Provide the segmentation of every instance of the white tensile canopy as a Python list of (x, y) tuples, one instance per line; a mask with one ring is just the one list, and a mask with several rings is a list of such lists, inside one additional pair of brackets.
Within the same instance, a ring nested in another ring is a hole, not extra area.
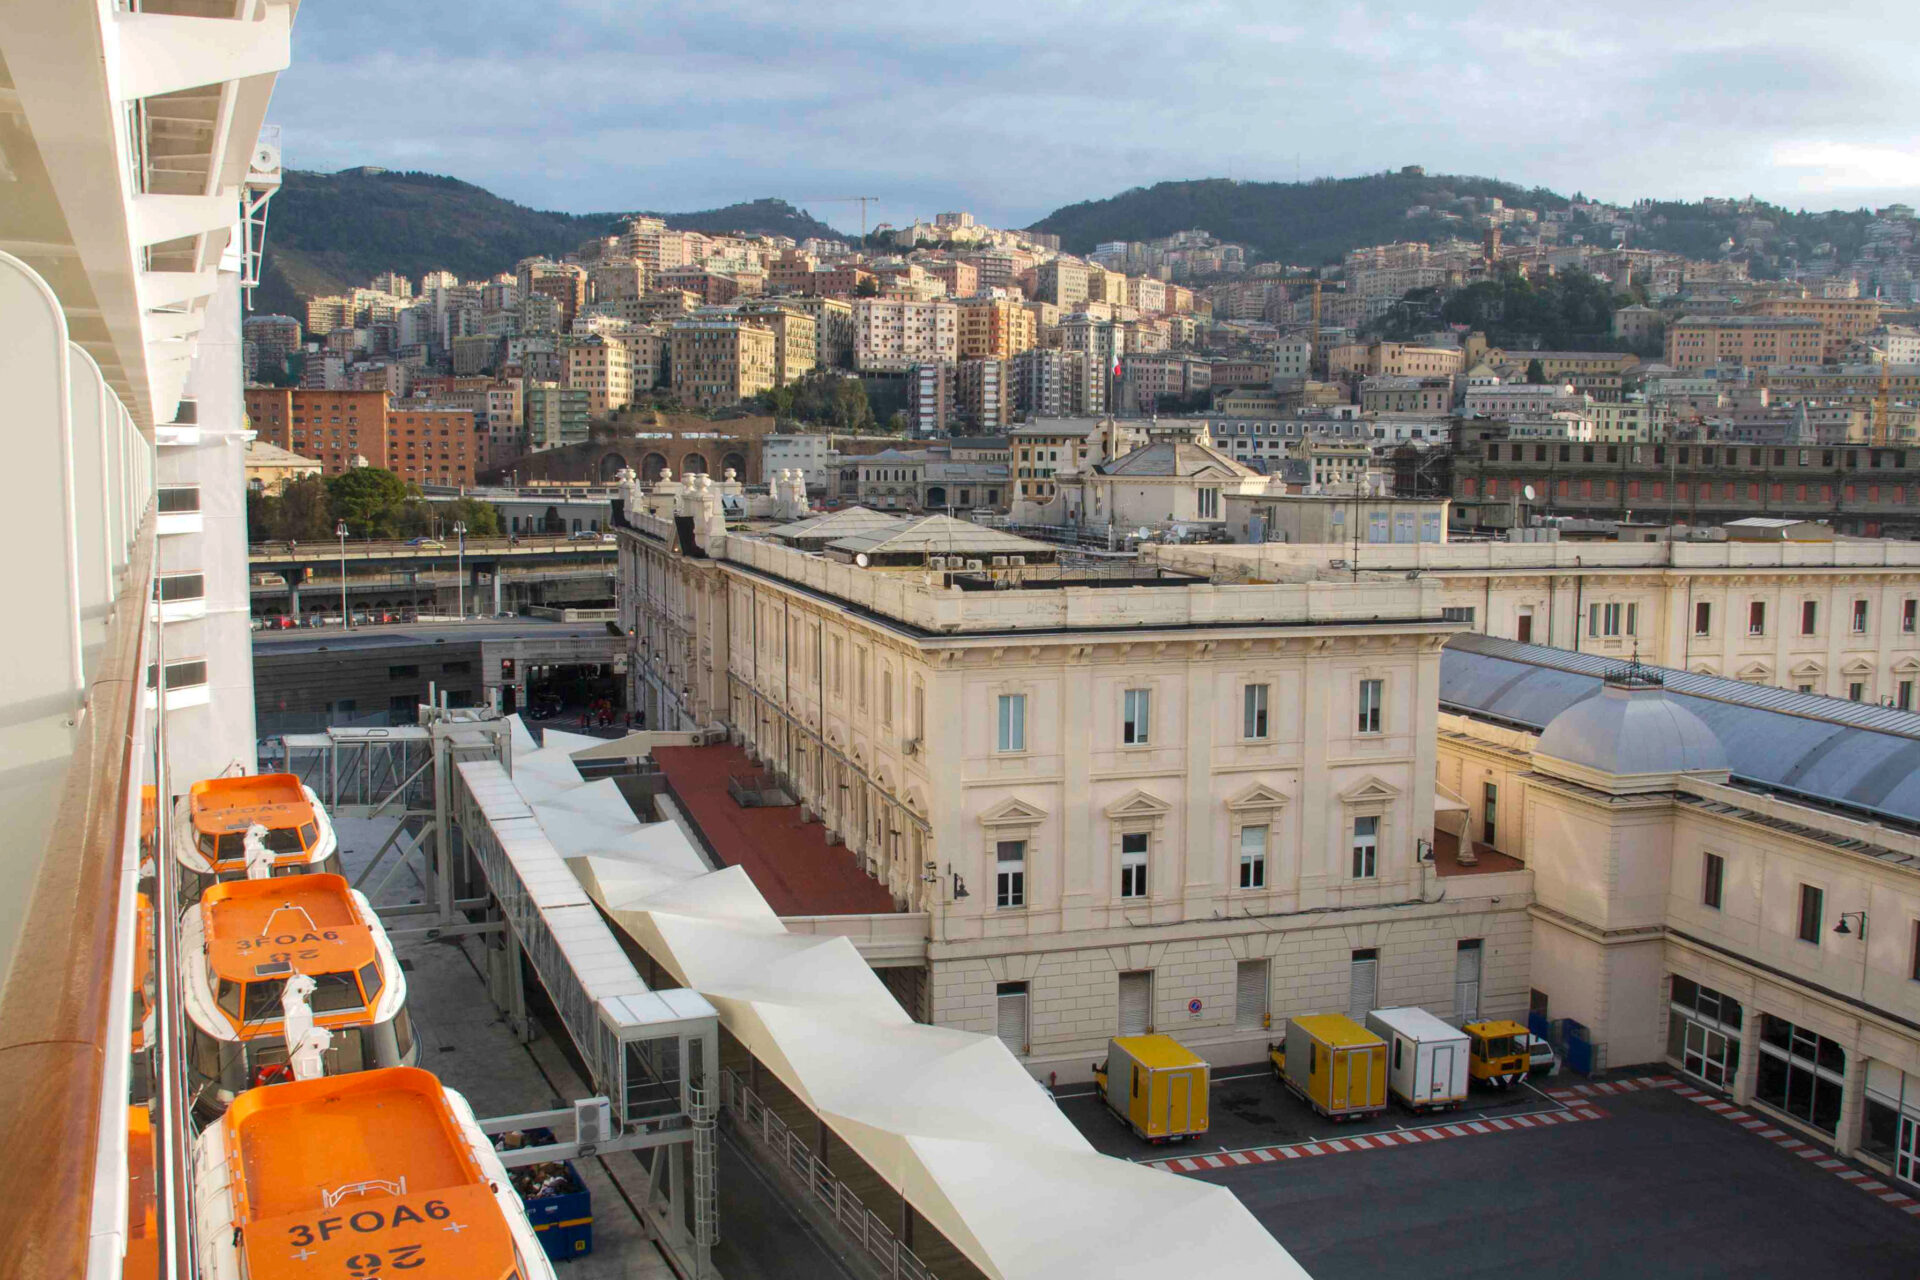
[(1290, 1280), (1306, 1273), (1227, 1189), (1098, 1154), (997, 1038), (912, 1022), (847, 937), (790, 934), (740, 867), (714, 871), (675, 823), (639, 824), (611, 782), (582, 783), (568, 755), (599, 740), (549, 730), (540, 750), (517, 727), (512, 775), (544, 831), (592, 899), (680, 982), (710, 1000), (728, 1031), (951, 1243), (990, 1277), (1162, 1277), (1171, 1269), (1201, 1276)]

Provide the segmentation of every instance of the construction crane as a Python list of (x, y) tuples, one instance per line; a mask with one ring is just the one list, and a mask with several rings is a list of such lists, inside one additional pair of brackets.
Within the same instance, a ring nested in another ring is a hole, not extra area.
[(870, 202), (877, 202), (882, 198), (875, 196), (849, 196), (847, 197), (823, 197), (801, 202), (803, 207), (814, 203), (856, 203), (860, 204), (862, 231), (861, 229), (860, 245), (864, 250), (867, 234), (867, 207)]

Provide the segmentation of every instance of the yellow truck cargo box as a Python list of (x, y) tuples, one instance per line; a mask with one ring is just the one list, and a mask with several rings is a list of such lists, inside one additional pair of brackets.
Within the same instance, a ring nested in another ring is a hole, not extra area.
[(1101, 1084), (1107, 1105), (1141, 1138), (1154, 1142), (1181, 1139), (1205, 1133), (1209, 1126), (1208, 1093), (1210, 1081), (1210, 1064), (1168, 1035), (1156, 1034), (1113, 1038)]
[(1285, 1083), (1320, 1113), (1335, 1120), (1370, 1115), (1385, 1110), (1387, 1093), (1387, 1046), (1381, 1038), (1344, 1015), (1326, 1014), (1290, 1019), (1284, 1048)]

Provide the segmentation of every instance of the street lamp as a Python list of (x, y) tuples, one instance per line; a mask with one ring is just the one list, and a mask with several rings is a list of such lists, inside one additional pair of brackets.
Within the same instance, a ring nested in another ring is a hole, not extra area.
[(337, 522), (336, 533), (340, 543), (341, 571), (341, 600), (344, 628), (351, 630), (350, 614), (348, 610), (347, 593), (346, 540), (348, 534), (348, 528), (345, 522), (342, 520)]
[(1862, 911), (1840, 913), (1839, 919), (1833, 931), (1838, 936), (1851, 936), (1853, 931), (1849, 928), (1848, 922), (1850, 918), (1857, 919), (1859, 923), (1859, 937), (1865, 942), (1867, 931), (1867, 913)]
[(462, 520), (453, 524), (453, 530), (458, 540), (457, 565), (457, 599), (459, 616), (464, 620), (466, 616), (464, 609), (464, 541), (466, 526)]

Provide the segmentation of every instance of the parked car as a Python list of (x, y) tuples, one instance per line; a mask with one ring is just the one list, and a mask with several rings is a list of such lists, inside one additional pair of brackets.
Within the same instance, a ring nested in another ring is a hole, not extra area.
[(1540, 1075), (1551, 1076), (1557, 1073), (1559, 1066), (1559, 1059), (1554, 1049), (1546, 1040), (1536, 1035), (1529, 1033), (1522, 1038), (1529, 1056), (1529, 1075)]
[(435, 549), (445, 549), (446, 544), (438, 539), (426, 537), (416, 537), (408, 541), (407, 545), (413, 547)]
[(576, 541), (598, 541), (601, 535), (595, 530), (576, 530), (569, 535), (569, 540)]

